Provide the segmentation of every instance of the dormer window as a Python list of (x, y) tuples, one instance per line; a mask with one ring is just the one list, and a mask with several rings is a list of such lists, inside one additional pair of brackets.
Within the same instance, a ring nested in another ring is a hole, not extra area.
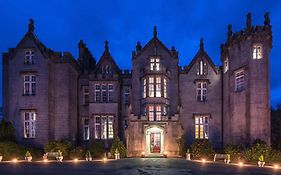
[(226, 73), (228, 71), (229, 67), (229, 62), (227, 57), (224, 62), (224, 73)]
[(158, 58), (151, 58), (150, 61), (150, 70), (155, 71), (159, 71), (160, 67), (160, 65), (158, 64), (160, 64), (159, 61), (160, 63), (160, 59)]
[(262, 59), (262, 46), (259, 44), (255, 44), (253, 47), (253, 59)]
[(207, 75), (207, 66), (206, 62), (205, 62), (202, 60), (201, 59), (198, 63), (197, 75)]
[(24, 64), (34, 64), (34, 50), (30, 49), (31, 50), (27, 50), (26, 49), (25, 54)]

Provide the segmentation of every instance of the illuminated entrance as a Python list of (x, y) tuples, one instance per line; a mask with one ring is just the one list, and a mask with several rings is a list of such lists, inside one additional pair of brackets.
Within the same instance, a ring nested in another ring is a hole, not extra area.
[(151, 127), (146, 130), (146, 154), (163, 154), (164, 152), (164, 133), (162, 128), (156, 127)]

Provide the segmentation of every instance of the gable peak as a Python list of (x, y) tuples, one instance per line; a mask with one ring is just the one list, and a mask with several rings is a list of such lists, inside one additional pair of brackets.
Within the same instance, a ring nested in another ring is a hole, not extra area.
[(30, 18), (28, 26), (28, 32), (34, 32), (34, 20), (31, 18)]

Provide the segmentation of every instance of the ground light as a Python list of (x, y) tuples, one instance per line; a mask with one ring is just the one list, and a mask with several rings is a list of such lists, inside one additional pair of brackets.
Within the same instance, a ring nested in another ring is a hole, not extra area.
[(19, 161), (17, 159), (13, 159), (13, 160), (11, 161), (15, 163)]
[(241, 168), (244, 164), (243, 162), (239, 162), (238, 164)]
[(76, 158), (72, 160), (76, 163), (77, 161), (78, 163), (78, 159)]
[(141, 158), (145, 158), (145, 152), (142, 152), (141, 154)]
[(167, 152), (165, 150), (164, 154), (164, 158), (167, 158)]
[(43, 162), (48, 162), (48, 159), (43, 159)]
[(203, 164), (204, 163), (206, 162), (206, 159), (203, 159), (201, 160)]
[(279, 166), (278, 165), (274, 165), (273, 168), (275, 169), (279, 169)]
[(103, 157), (103, 161), (106, 162), (107, 160), (106, 156), (104, 159)]

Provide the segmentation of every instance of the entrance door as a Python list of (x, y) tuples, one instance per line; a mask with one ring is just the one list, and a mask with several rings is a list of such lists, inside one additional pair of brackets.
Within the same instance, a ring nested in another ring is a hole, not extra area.
[(160, 153), (161, 151), (161, 133), (159, 132), (154, 132), (156, 133), (151, 133), (150, 136), (150, 152), (153, 153)]

